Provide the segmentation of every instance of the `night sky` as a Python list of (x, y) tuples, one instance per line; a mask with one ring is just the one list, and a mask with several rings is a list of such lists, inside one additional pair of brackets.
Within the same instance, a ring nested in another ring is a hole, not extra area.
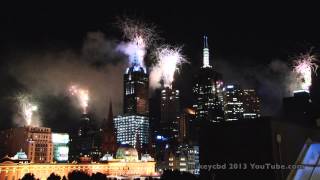
[[(196, 4), (181, 4), (164, 1), (155, 1), (149, 4), (140, 2), (128, 4), (123, 1), (113, 4), (44, 4), (32, 4), (28, 3), (16, 5), (3, 6), (1, 10), (0, 47), (0, 72), (2, 84), (0, 91), (0, 129), (14, 125), (11, 121), (14, 112), (6, 103), (13, 103), (8, 99), (14, 91), (27, 89), (9, 69), (16, 66), (21, 68), (21, 64), (28, 61), (36, 64), (43, 60), (29, 57), (38, 57), (49, 52), (51, 54), (68, 51), (77, 54), (83, 50), (84, 43), (90, 32), (102, 32), (107, 40), (121, 40), (121, 35), (114, 25), (117, 16), (125, 16), (142, 20), (149, 24), (154, 24), (164, 42), (176, 45), (183, 45), (183, 51), (190, 64), (184, 65), (176, 83), (182, 92), (182, 106), (188, 106), (192, 103), (190, 99), (192, 74), (197, 70), (193, 67), (199, 67), (202, 59), (202, 35), (209, 35), (210, 59), (214, 67), (223, 74), (226, 83), (239, 83), (245, 87), (256, 88), (263, 101), (263, 111), (265, 115), (276, 114), (282, 97), (287, 95), (285, 90), (280, 90), (285, 84), (282, 80), (287, 74), (280, 72), (279, 77), (269, 70), (271, 62), (280, 62), (289, 66), (293, 57), (314, 47), (313, 52), (317, 54), (320, 50), (320, 44), (318, 12), (311, 4), (296, 5), (288, 4), (231, 4), (219, 5), (214, 3), (196, 2)], [(74, 119), (75, 112), (68, 114), (68, 108), (72, 108), (67, 105), (62, 109), (60, 104), (68, 104), (68, 97), (56, 98), (56, 94), (45, 96), (45, 103), (53, 111), (58, 110), (45, 125), (57, 125), (53, 127), (58, 129), (62, 120), (58, 122), (52, 119)], [(54, 64), (54, 58), (45, 58), (49, 62)], [(319, 97), (314, 93), (314, 100), (319, 102)], [(320, 88), (314, 82), (314, 91)], [(122, 104), (115, 104), (120, 110)], [(50, 113), (46, 112), (46, 116), (50, 117)]]

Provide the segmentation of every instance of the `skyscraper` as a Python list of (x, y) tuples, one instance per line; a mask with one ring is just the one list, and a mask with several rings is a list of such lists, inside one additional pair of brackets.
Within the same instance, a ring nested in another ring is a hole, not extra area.
[(222, 92), (223, 88), (222, 75), (216, 71), (209, 63), (209, 53), (208, 40), (207, 36), (204, 36), (203, 60), (203, 65), (200, 69), (198, 73), (196, 74), (195, 83), (193, 90), (195, 97), (195, 102), (194, 107), (196, 111), (196, 120), (207, 120), (212, 122), (223, 121), (223, 107), (222, 109), (223, 96)]
[(243, 118), (244, 109), (243, 100), (242, 102), (243, 93), (242, 88), (241, 90), (240, 86), (234, 85), (227, 85), (224, 92), (225, 96), (224, 97), (224, 106), (225, 120), (228, 121), (238, 120)]
[(260, 117), (260, 101), (256, 94), (255, 90), (253, 89), (243, 89), (238, 85), (228, 85), (225, 87), (224, 94), (224, 107), (225, 119), (226, 121), (230, 121), (242, 119), (254, 119)]
[(170, 143), (173, 144), (177, 142), (179, 137), (179, 131), (180, 111), (180, 103), (179, 90), (175, 90), (174, 88), (165, 87), (161, 92), (161, 109), (160, 130), (160, 134), (166, 138), (167, 138)]
[(148, 87), (149, 86), (148, 81), (148, 75), (145, 71), (144, 68), (140, 67), (133, 66), (129, 68), (128, 68), (125, 74), (124, 75), (124, 104), (123, 102), (124, 108), (124, 114), (136, 114), (147, 115), (149, 114), (149, 110)]
[(253, 89), (244, 89), (243, 92), (243, 101), (244, 109), (243, 118), (246, 119), (253, 119), (261, 116), (260, 108), (260, 100), (256, 93), (257, 92)]
[(140, 148), (145, 147), (149, 142), (149, 104), (148, 89), (149, 87), (148, 80), (149, 82), (148, 75), (143, 67), (135, 63), (127, 69), (124, 75), (124, 84), (123, 111), (123, 115), (119, 115), (114, 118), (114, 122), (117, 133), (117, 142), (120, 144), (128, 144), (134, 147), (138, 144), (142, 147), (135, 147)]

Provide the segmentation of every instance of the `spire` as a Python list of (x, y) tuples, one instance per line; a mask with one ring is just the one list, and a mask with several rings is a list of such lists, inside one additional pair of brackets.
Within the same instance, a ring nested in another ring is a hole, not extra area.
[(206, 36), (204, 36), (204, 41), (203, 56), (203, 67), (211, 67), (209, 63), (209, 54), (208, 41), (208, 37)]
[(109, 123), (112, 122), (113, 122), (113, 113), (112, 106), (112, 102), (110, 99), (109, 108), (108, 119), (107, 119)]

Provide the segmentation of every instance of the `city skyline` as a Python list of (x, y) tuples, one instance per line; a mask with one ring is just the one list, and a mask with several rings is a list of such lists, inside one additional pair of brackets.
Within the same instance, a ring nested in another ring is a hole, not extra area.
[[(189, 176), (181, 179), (233, 179), (237, 178), (272, 179), (302, 179), (308, 177), (320, 177), (319, 165), (320, 154), (320, 111), (320, 79), (318, 74), (320, 62), (320, 28), (316, 26), (317, 14), (312, 8), (306, 9), (301, 5), (297, 8), (286, 5), (284, 9), (278, 4), (259, 5), (253, 8), (243, 3), (218, 7), (213, 3), (197, 2), (191, 4), (161, 2), (151, 3), (135, 2), (133, 6), (125, 2), (103, 5), (90, 3), (73, 5), (52, 4), (38, 7), (31, 3), (24, 6), (7, 6), (0, 14), (0, 21), (3, 26), (0, 30), (0, 143), (0, 179), (18, 179), (30, 173), (41, 179), (46, 179), (52, 173), (71, 180), (73, 175), (107, 178), (172, 179)], [(265, 169), (266, 164), (298, 168)]]

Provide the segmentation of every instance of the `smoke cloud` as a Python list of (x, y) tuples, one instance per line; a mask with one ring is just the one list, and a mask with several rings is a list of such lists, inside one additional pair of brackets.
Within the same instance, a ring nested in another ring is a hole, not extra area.
[[(75, 84), (85, 87), (90, 91), (90, 98), (88, 111), (96, 116), (100, 120), (107, 117), (109, 102), (111, 100), (115, 114), (121, 112), (122, 104), (122, 94), (123, 90), (122, 83), (123, 73), (127, 65), (126, 57), (115, 51), (117, 41), (106, 39), (103, 33), (99, 32), (90, 32), (85, 39), (81, 53), (69, 50), (40, 53), (33, 53), (30, 55), (17, 58), (15, 62), (10, 65), (10, 74), (30, 92), (38, 100), (40, 105), (39, 110), (42, 115), (41, 119), (44, 125), (54, 125), (54, 119), (63, 118), (62, 114), (58, 115), (56, 111), (63, 113), (66, 109), (70, 110), (69, 114), (79, 116), (80, 114), (75, 113), (72, 107), (67, 107), (68, 105), (72, 106), (77, 109), (77, 113), (81, 111), (80, 107), (75, 104), (68, 103), (72, 98), (68, 93), (68, 89), (70, 85)], [(50, 107), (57, 109), (49, 109), (44, 106), (50, 104), (51, 103)], [(59, 108), (65, 106), (65, 110)]]

